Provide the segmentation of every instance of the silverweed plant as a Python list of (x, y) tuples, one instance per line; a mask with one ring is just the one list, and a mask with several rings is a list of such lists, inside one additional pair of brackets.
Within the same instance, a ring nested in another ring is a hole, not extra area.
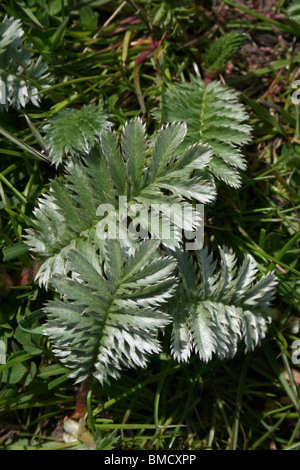
[(36, 60), (33, 59), (32, 45), (25, 41), (25, 37), (20, 20), (15, 20), (6, 16), (0, 26), (0, 79), (3, 89), (1, 90), (4, 99), (0, 101), (0, 112), (4, 109), (8, 110), (8, 106), (13, 106), (18, 109), (25, 107), (30, 100), (35, 106), (39, 106), (41, 96), (36, 94), (51, 84), (52, 78), (48, 70), (47, 64), (42, 61), (41, 56)]
[[(120, 2), (86, 1), (72, 2), (11, 0), (4, 3), (0, 35), (1, 228), (3, 263), (0, 267), (0, 412), (6, 425), (0, 425), (0, 440), (10, 448), (111, 448), (187, 449), (254, 448), (276, 445), (282, 448), (299, 448), (297, 352), (289, 353), (289, 342), (297, 340), (298, 250), (298, 241), (299, 124), (297, 103), (284, 87), (296, 82), (299, 57), (296, 47), (299, 30), (299, 0), (273, 8), (284, 13), (284, 21), (255, 12), (251, 22), (251, 10), (228, 0), (217, 11), (207, 2)], [(276, 45), (274, 28), (278, 28), (285, 40)], [(265, 62), (259, 64), (257, 51), (262, 45)], [(10, 434), (13, 425), (19, 426), (19, 434)], [(238, 14), (238, 8), (249, 16), (244, 20)], [(237, 15), (229, 19), (234, 8)]]
[[(248, 254), (240, 264), (230, 247), (219, 247), (219, 260), (201, 244), (187, 250), (187, 242), (203, 223), (203, 214), (198, 207), (215, 203), (219, 178), (236, 189), (242, 184), (239, 172), (247, 164), (240, 148), (249, 141), (250, 127), (244, 123), (247, 117), (244, 107), (238, 103), (236, 92), (218, 82), (206, 86), (197, 78), (190, 83), (180, 84), (166, 92), (161, 109), (153, 110), (158, 126), (151, 137), (147, 135), (145, 125), (140, 118), (127, 121), (119, 137), (112, 129), (106, 114), (91, 106), (85, 110), (85, 122), (78, 126), (81, 111), (64, 112), (47, 125), (50, 155), (58, 155), (57, 149), (77, 149), (73, 155), (63, 159), (62, 175), (52, 180), (49, 191), (41, 197), (34, 212), (33, 227), (26, 232), (26, 242), (41, 265), (36, 278), (40, 284), (55, 291), (57, 296), (43, 307), (47, 317), (44, 333), (50, 338), (54, 353), (70, 371), (70, 377), (77, 383), (82, 383), (74, 418), (83, 419), (86, 412), (85, 397), (94, 378), (102, 384), (119, 378), (122, 369), (145, 367), (151, 356), (161, 351), (161, 337), (168, 328), (171, 332), (169, 350), (175, 361), (187, 362), (193, 353), (199, 356), (199, 361), (232, 358), (241, 346), (247, 352), (252, 351), (265, 336), (270, 319), (269, 306), (274, 296), (276, 281), (272, 272), (259, 276), (255, 260)], [(119, 217), (112, 231), (112, 213)], [(126, 215), (121, 203), (126, 198)], [(62, 134), (57, 125), (66, 130)]]

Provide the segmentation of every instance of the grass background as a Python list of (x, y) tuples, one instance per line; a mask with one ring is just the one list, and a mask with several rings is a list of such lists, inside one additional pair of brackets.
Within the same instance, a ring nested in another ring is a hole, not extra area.
[[(256, 260), (262, 273), (275, 268), (279, 283), (272, 314), (274, 319), (263, 345), (247, 357), (242, 351), (231, 361), (214, 361), (205, 366), (195, 356), (188, 365), (177, 364), (169, 357), (166, 337), (164, 352), (150, 361), (148, 369), (125, 372), (120, 380), (102, 389), (96, 382), (88, 396), (88, 425), (96, 440), (99, 449), (222, 449), (300, 449), (299, 390), (299, 366), (292, 362), (292, 343), (299, 338), (299, 237), (300, 131), (299, 106), (292, 103), (293, 83), (298, 77), (300, 57), (299, 26), (287, 14), (288, 2), (180, 1), (115, 1), (11, 0), (2, 2), (1, 21), (6, 15), (20, 18), (27, 38), (32, 42), (35, 53), (46, 61), (55, 81), (43, 94), (40, 109), (29, 104), (23, 109), (0, 113), (0, 126), (26, 144), (40, 151), (40, 146), (28, 127), (26, 115), (39, 131), (49, 118), (66, 107), (79, 107), (102, 99), (118, 131), (129, 118), (142, 115), (150, 133), (153, 126), (151, 110), (158, 105), (167, 85), (189, 79), (192, 73), (204, 76), (202, 54), (212, 41), (231, 31), (243, 31), (247, 36), (245, 44), (217, 77), (240, 92), (240, 100), (246, 105), (250, 123), (253, 127), (252, 142), (244, 149), (248, 163), (239, 191), (219, 183), (217, 204), (205, 210), (205, 242), (213, 249), (222, 244), (231, 245), (239, 256), (249, 251)], [(52, 354), (48, 339), (40, 334), (44, 318), (41, 308), (50, 294), (39, 288), (33, 281), (35, 267), (22, 240), (22, 235), (31, 222), (31, 215), (37, 199), (46, 190), (49, 182), (60, 170), (21, 148), (2, 134), (0, 141), (0, 346), (0, 446), (5, 449), (78, 449), (82, 443), (65, 443), (62, 438), (62, 420), (74, 410), (78, 388), (68, 379), (67, 370), (59, 364)]]

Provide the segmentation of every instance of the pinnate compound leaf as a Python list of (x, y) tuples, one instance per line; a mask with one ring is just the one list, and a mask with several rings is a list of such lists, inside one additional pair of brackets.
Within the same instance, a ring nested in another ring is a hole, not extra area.
[[(186, 282), (181, 283), (175, 297), (170, 306), (170, 311), (174, 317), (171, 344), (171, 350), (174, 358), (179, 361), (187, 361), (193, 349), (199, 355), (200, 359), (206, 362), (210, 361), (215, 355), (222, 359), (233, 357), (237, 351), (239, 343), (243, 341), (245, 345), (245, 351), (249, 352), (259, 345), (266, 334), (268, 326), (271, 320), (268, 309), (274, 297), (277, 281), (272, 273), (267, 274), (256, 281), (257, 267), (253, 259), (248, 254), (239, 268), (233, 251), (224, 247), (220, 249), (221, 265), (219, 270), (211, 254), (210, 255), (205, 247), (197, 252), (197, 263), (186, 273), (186, 261), (174, 251), (174, 256), (177, 260), (180, 272), (180, 276), (186, 279), (193, 275), (199, 286), (191, 291)], [(195, 281), (190, 284), (195, 285)]]
[(36, 106), (39, 106), (41, 97), (41, 91), (49, 86), (53, 80), (48, 70), (47, 64), (42, 61), (41, 57), (35, 59), (31, 44), (26, 42), (20, 20), (5, 16), (0, 26), (0, 78), (1, 82), (0, 95), (0, 111), (7, 110), (9, 106), (13, 106), (17, 109), (25, 107), (29, 101)]
[[(161, 348), (158, 338), (158, 332), (170, 322), (170, 318), (163, 308), (166, 298), (172, 296), (176, 287), (176, 280), (174, 276), (175, 262), (171, 257), (152, 258), (153, 242), (145, 241), (133, 256), (127, 257), (117, 240), (109, 240), (106, 249), (108, 260), (101, 263), (97, 252), (87, 241), (88, 249), (82, 245), (80, 250), (71, 250), (68, 254), (69, 267), (73, 273), (73, 277), (57, 275), (51, 279), (52, 286), (61, 293), (62, 299), (51, 301), (45, 306), (47, 321), (45, 332), (50, 338), (53, 345), (53, 350), (62, 363), (71, 370), (70, 376), (78, 382), (85, 380), (91, 374), (103, 384), (113, 378), (118, 378), (121, 370), (133, 367), (145, 367), (149, 355), (160, 352)], [(154, 282), (149, 275), (150, 263), (155, 263), (156, 276)], [(149, 242), (150, 256), (145, 256), (146, 246)], [(91, 258), (87, 259), (81, 251), (90, 253)], [(141, 269), (141, 259), (144, 259), (144, 265)]]
[(186, 125), (177, 123), (162, 127), (151, 139), (147, 138), (145, 128), (140, 119), (136, 119), (129, 122), (123, 129), (121, 143), (111, 129), (104, 130), (101, 134), (100, 139), (87, 154), (79, 158), (67, 158), (64, 168), (64, 175), (53, 180), (50, 185), (50, 191), (41, 197), (34, 212), (33, 226), (24, 237), (33, 252), (40, 257), (42, 265), (37, 276), (40, 284), (47, 286), (51, 276), (55, 274), (66, 274), (68, 268), (67, 253), (69, 249), (75, 248), (81, 240), (97, 240), (100, 246), (106, 238), (120, 238), (130, 251), (138, 241), (145, 238), (158, 239), (167, 246), (179, 246), (182, 242), (185, 232), (195, 232), (202, 221), (197, 203), (211, 203), (215, 200), (216, 192), (215, 186), (208, 174), (207, 169), (212, 154), (208, 146), (187, 146), (178, 151), (186, 132)]
[(248, 117), (244, 106), (238, 102), (238, 93), (229, 87), (217, 81), (213, 81), (207, 85), (199, 78), (193, 78), (190, 83), (180, 83), (169, 88), (162, 99), (162, 109), (157, 109), (153, 112), (156, 117), (161, 119), (163, 115), (166, 122), (183, 122), (187, 124), (187, 136), (184, 143), (208, 145), (211, 149), (212, 153), (208, 166), (213, 175), (233, 187), (238, 188), (241, 183), (240, 170), (245, 170), (246, 166), (245, 158), (240, 148), (249, 142), (251, 127), (245, 123)]
[(225, 34), (217, 40), (213, 41), (208, 49), (206, 49), (203, 55), (204, 69), (210, 72), (217, 72), (223, 69), (228, 63), (232, 58), (235, 53), (239, 51), (244, 42), (247, 36), (243, 33), (233, 31), (229, 33)]
[(68, 108), (61, 111), (50, 119), (43, 129), (45, 133), (45, 140), (49, 147), (52, 162), (57, 166), (62, 162), (64, 156), (77, 156), (81, 154), (87, 154), (91, 149), (99, 138), (101, 131), (111, 126), (111, 124), (108, 119), (108, 115), (104, 112), (102, 104), (100, 103), (97, 105), (92, 104), (82, 107), (81, 110)]

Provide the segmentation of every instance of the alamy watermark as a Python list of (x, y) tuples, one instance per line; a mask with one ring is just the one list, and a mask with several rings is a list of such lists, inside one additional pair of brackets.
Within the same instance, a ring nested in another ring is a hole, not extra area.
[(98, 206), (96, 214), (100, 219), (96, 228), (97, 237), (100, 239), (118, 239), (122, 240), (131, 239), (158, 239), (167, 245), (171, 245), (180, 243), (184, 243), (186, 250), (197, 250), (203, 248), (204, 230), (204, 204), (198, 204), (194, 205), (186, 203), (166, 204), (168, 203), (159, 204), (153, 203), (148, 206), (141, 203), (128, 203), (127, 196), (119, 196), (118, 210), (111, 204), (102, 204)]
[(292, 351), (293, 349), (292, 356), (292, 360), (293, 364), (298, 365), (300, 364), (300, 340), (294, 340), (292, 344)]
[(294, 82), (293, 80), (292, 87), (293, 89), (297, 89), (293, 92), (292, 97), (292, 103), (296, 105), (300, 104), (300, 80), (295, 80)]
[(0, 105), (6, 105), (6, 88), (5, 81), (4, 83), (1, 79), (0, 82)]

